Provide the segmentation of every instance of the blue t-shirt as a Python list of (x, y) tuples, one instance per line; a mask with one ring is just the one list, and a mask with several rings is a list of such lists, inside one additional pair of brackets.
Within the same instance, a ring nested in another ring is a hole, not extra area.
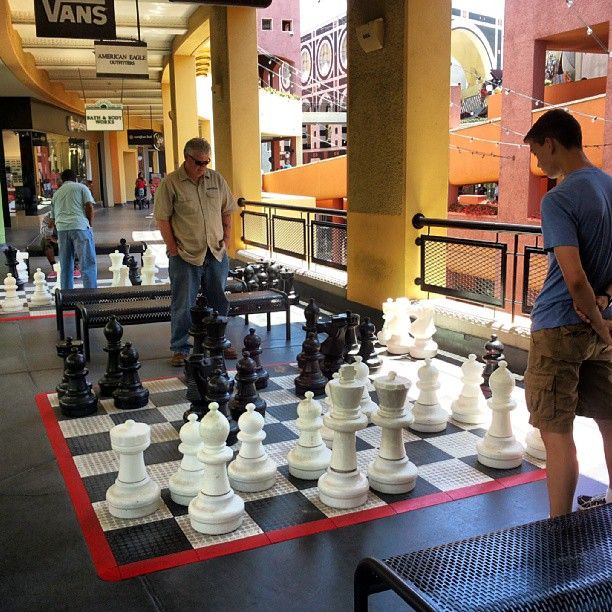
[[(581, 323), (580, 319), (574, 310), (572, 299), (553, 251), (558, 246), (578, 246), (582, 265), (588, 280), (597, 295), (603, 295), (607, 286), (612, 282), (612, 177), (598, 168), (588, 167), (570, 173), (563, 182), (548, 192), (542, 200), (541, 209), (542, 229), (544, 240), (544, 249), (548, 251), (549, 267), (543, 287), (535, 302), (531, 315), (533, 331), (544, 328), (551, 328)], [(610, 308), (603, 313), (606, 318), (610, 318)]]
[(54, 220), (58, 231), (73, 230), (87, 230), (90, 226), (85, 211), (85, 204), (94, 202), (93, 198), (88, 188), (83, 184), (72, 181), (67, 181), (54, 193), (51, 204), (51, 216)]

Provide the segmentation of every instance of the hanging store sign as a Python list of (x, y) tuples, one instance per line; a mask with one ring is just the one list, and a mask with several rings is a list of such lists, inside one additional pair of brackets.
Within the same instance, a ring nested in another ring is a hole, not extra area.
[(86, 105), (86, 122), (88, 131), (123, 131), (123, 106), (120, 104), (113, 104), (107, 100), (98, 100), (94, 105)]
[(32, 146), (48, 146), (47, 134), (42, 132), (32, 131)]
[(104, 78), (120, 77), (127, 79), (149, 79), (147, 43), (140, 41), (115, 41), (111, 42), (95, 41), (94, 46), (96, 65), (96, 76)]
[(137, 146), (152, 147), (158, 150), (163, 149), (164, 139), (162, 134), (151, 129), (128, 129), (127, 134), (128, 146)]
[(92, 39), (116, 39), (114, 0), (34, 0), (34, 7), (37, 37)]

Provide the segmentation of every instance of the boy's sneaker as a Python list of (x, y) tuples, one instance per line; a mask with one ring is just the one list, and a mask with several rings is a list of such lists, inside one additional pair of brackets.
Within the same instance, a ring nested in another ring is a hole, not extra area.
[(73, 271), (73, 278), (78, 279), (82, 278), (81, 277), (81, 273), (80, 269), (76, 268)]
[(55, 270), (51, 269), (46, 275), (46, 279), (49, 280), (57, 280), (57, 272), (56, 274)]
[(585, 510), (601, 506), (607, 504), (606, 497), (606, 492), (598, 495), (591, 496), (587, 495), (581, 495), (577, 497), (577, 503), (580, 510)]

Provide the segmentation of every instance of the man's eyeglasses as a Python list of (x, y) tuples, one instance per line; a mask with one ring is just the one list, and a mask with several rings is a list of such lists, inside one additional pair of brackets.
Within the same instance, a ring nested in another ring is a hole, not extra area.
[(189, 154), (187, 154), (188, 157), (192, 159), (192, 160), (197, 166), (201, 167), (206, 166), (210, 163), (211, 159), (205, 160), (199, 160)]

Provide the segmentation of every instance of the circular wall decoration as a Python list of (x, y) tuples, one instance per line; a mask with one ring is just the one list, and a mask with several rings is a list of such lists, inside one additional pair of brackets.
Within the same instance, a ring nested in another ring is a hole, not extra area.
[(327, 77), (331, 71), (332, 61), (332, 46), (330, 41), (328, 38), (324, 38), (319, 44), (317, 52), (317, 66), (320, 77)]
[(291, 69), (290, 65), (283, 61), (280, 67), (280, 77), (282, 86), (285, 91), (289, 91), (291, 87)]
[(311, 76), (312, 66), (312, 59), (310, 50), (306, 47), (304, 47), (301, 52), (301, 80), (302, 84), (306, 84), (309, 80)]
[(339, 54), (340, 64), (343, 70), (346, 71), (348, 63), (347, 48), (347, 42), (346, 29), (341, 34), (340, 41), (339, 50), (340, 48)]

